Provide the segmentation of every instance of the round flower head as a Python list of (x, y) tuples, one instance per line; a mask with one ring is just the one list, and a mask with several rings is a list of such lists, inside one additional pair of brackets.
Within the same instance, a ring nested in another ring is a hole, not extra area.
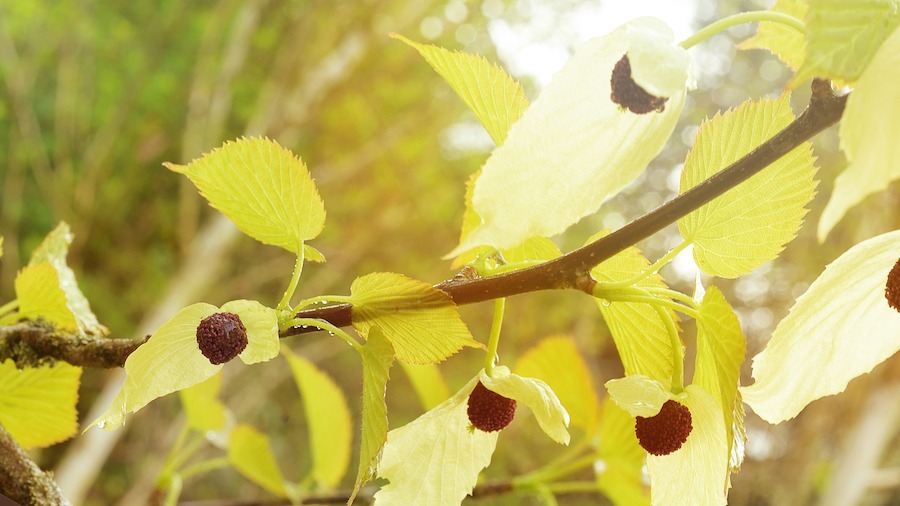
[(650, 417), (636, 416), (635, 431), (641, 446), (651, 454), (659, 456), (667, 455), (679, 449), (687, 439), (692, 430), (692, 421), (689, 409), (685, 406), (673, 400), (667, 400), (657, 415)]
[(650, 94), (636, 83), (632, 77), (631, 66), (627, 53), (616, 63), (611, 76), (611, 100), (635, 114), (646, 114), (654, 111), (659, 112), (664, 111), (667, 97), (658, 97)]
[(887, 278), (885, 289), (885, 297), (891, 307), (900, 312), (900, 258), (898, 260), (890, 271)]
[(233, 313), (216, 313), (201, 320), (196, 332), (197, 342), (201, 352), (213, 365), (224, 364), (240, 354), (248, 344), (247, 332), (239, 316)]
[(488, 389), (479, 381), (469, 396), (467, 404), (467, 416), (474, 427), (485, 432), (493, 432), (501, 430), (511, 423), (514, 418), (517, 404), (515, 400), (507, 398)]

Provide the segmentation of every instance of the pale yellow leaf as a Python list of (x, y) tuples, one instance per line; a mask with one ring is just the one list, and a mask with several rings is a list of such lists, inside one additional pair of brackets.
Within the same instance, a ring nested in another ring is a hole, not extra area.
[[(766, 49), (775, 55), (789, 67), (795, 71), (802, 66), (806, 51), (806, 39), (805, 34), (793, 28), (780, 23), (762, 20), (759, 24), (756, 34), (740, 43), (738, 49), (746, 50), (751, 49)], [(803, 20), (809, 7), (807, 0), (777, 0), (770, 11), (790, 15), (799, 20)]]
[(273, 494), (280, 497), (287, 497), (287, 492), (280, 468), (272, 452), (268, 436), (248, 425), (240, 424), (231, 431), (228, 444), (228, 462), (244, 477)]
[(552, 439), (560, 444), (568, 445), (570, 438), (567, 428), (570, 420), (569, 415), (550, 386), (540, 379), (530, 378), (511, 373), (506, 366), (496, 366), (489, 376), (483, 369), (480, 373), (479, 378), (484, 387), (529, 408), (532, 412), (542, 430)]
[(853, 378), (865, 373), (900, 350), (900, 313), (889, 306), (885, 297), (885, 286), (888, 273), (900, 257), (900, 231), (893, 231), (864, 241), (854, 246), (829, 265), (802, 296), (798, 298), (787, 316), (777, 326), (764, 350), (753, 359), (752, 374), (755, 384), (742, 388), (743, 399), (760, 417), (773, 424), (795, 417), (803, 408), (815, 399), (842, 392)]
[(19, 302), (19, 317), (34, 320), (42, 319), (54, 324), (65, 330), (76, 330), (78, 326), (75, 316), (69, 308), (67, 304), (66, 294), (60, 286), (60, 282), (57, 270), (47, 261), (24, 267), (18, 274), (15, 281), (16, 296)]
[(417, 365), (404, 362), (399, 362), (410, 381), (423, 408), (429, 410), (438, 405), (450, 396), (450, 392), (438, 367), (434, 364)]
[(652, 417), (658, 414), (664, 403), (671, 398), (671, 393), (658, 381), (642, 375), (629, 375), (625, 377), (607, 381), (605, 385), (613, 402), (632, 416)]
[(606, 397), (602, 405), (598, 433), (597, 452), (598, 462), (595, 466), (598, 487), (617, 506), (641, 506), (650, 504), (649, 490), (642, 482), (642, 468), (645, 462), (646, 452), (639, 444), (635, 432), (635, 418), (615, 404), (610, 397)]
[(179, 395), (185, 412), (188, 426), (199, 431), (218, 431), (225, 427), (226, 419), (226, 408), (218, 398), (222, 383), (222, 374), (215, 374), (207, 380), (180, 391)]
[(313, 464), (312, 475), (316, 482), (326, 488), (333, 488), (339, 484), (349, 465), (352, 441), (352, 420), (344, 394), (334, 381), (303, 356), (294, 354), (288, 348), (284, 348), (282, 353), (288, 361), (303, 401), (304, 411), (309, 429), (310, 449)]
[(900, 30), (896, 30), (884, 43), (860, 78), (855, 89), (850, 95), (841, 121), (840, 134), (840, 144), (849, 162), (849, 166), (836, 178), (832, 194), (818, 222), (818, 237), (820, 242), (824, 242), (832, 228), (841, 220), (848, 210), (870, 195), (886, 189), (891, 182), (900, 179), (900, 144), (897, 140), (897, 133), (900, 129), (900, 97), (896, 92), (896, 84), (900, 79)]

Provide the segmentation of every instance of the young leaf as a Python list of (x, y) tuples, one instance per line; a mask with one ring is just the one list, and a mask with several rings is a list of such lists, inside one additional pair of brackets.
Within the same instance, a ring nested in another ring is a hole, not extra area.
[(860, 78), (853, 93), (849, 96), (840, 129), (840, 144), (850, 164), (835, 180), (833, 192), (818, 223), (818, 239), (823, 242), (830, 231), (843, 217), (847, 210), (859, 203), (867, 196), (886, 189), (891, 182), (900, 179), (900, 147), (895, 134), (900, 128), (900, 98), (897, 94), (895, 85), (900, 79), (900, 29), (896, 31), (886, 40)]
[(499, 432), (470, 431), (467, 410), (467, 399), (479, 378), (475, 377), (452, 397), (407, 425), (389, 432), (377, 475), (390, 481), (375, 494), (375, 506), (425, 504), (435, 506), (458, 506), (476, 485), (479, 473), (489, 464), (496, 445)]
[(283, 353), (289, 364), (303, 401), (304, 410), (309, 429), (310, 444), (313, 466), (312, 475), (316, 482), (327, 488), (332, 488), (339, 484), (348, 467), (351, 453), (352, 435), (352, 421), (344, 394), (331, 378), (302, 356), (292, 353), (288, 348), (284, 348)]
[(216, 374), (208, 379), (189, 388), (179, 391), (179, 395), (185, 412), (188, 426), (199, 431), (218, 431), (225, 427), (226, 420), (226, 408), (218, 398), (222, 383), (222, 374)]
[(240, 424), (231, 431), (228, 444), (228, 453), (227, 457), (231, 465), (244, 477), (273, 494), (280, 497), (287, 497), (287, 492), (280, 468), (271, 450), (268, 436), (247, 425)]
[(359, 465), (353, 491), (347, 504), (352, 503), (361, 486), (375, 475), (379, 456), (387, 438), (388, 428), (388, 418), (385, 400), (385, 393), (394, 354), (390, 343), (383, 335), (378, 327), (373, 327), (370, 332), (369, 338), (362, 348), (363, 376), (363, 397), (361, 443)]
[[(656, 310), (648, 304), (631, 302), (611, 302), (604, 300), (597, 300), (597, 304), (613, 338), (627, 375), (641, 374), (665, 383), (670, 382), (674, 371), (674, 360), (680, 360), (681, 350), (673, 350), (668, 330)], [(591, 269), (591, 275), (599, 282), (608, 281), (613, 282), (626, 280), (648, 269), (651, 264), (636, 247), (630, 247)], [(661, 276), (654, 274), (638, 282), (637, 287), (667, 288)], [(588, 242), (595, 241), (607, 233), (603, 232), (590, 238)], [(678, 321), (674, 312), (668, 310), (674, 321)]]
[(351, 286), (352, 318), (353, 326), (366, 337), (373, 326), (379, 326), (393, 346), (397, 358), (402, 361), (417, 364), (437, 363), (452, 355), (465, 346), (484, 348), (482, 344), (474, 340), (459, 315), (456, 307), (447, 294), (419, 281), (395, 273), (374, 273), (356, 279)]
[(842, 392), (851, 379), (868, 372), (900, 349), (900, 314), (889, 306), (885, 297), (885, 286), (888, 273), (897, 260), (900, 247), (900, 231), (893, 231), (864, 241), (851, 248), (828, 266), (803, 295), (799, 297), (787, 316), (777, 326), (764, 350), (753, 359), (752, 373), (755, 383), (742, 389), (744, 399), (760, 417), (773, 424), (792, 418), (814, 399)]
[(35, 368), (17, 369), (12, 359), (0, 363), (0, 423), (23, 448), (45, 447), (72, 437), (77, 432), (77, 409), (78, 391), (82, 369), (60, 361), (54, 365)]
[(700, 305), (697, 321), (697, 347), (696, 366), (693, 382), (708, 391), (717, 402), (722, 413), (729, 453), (735, 456), (735, 461), (731, 467), (737, 468), (742, 460), (743, 438), (743, 428), (735, 432), (734, 427), (743, 423), (743, 416), (736, 416), (735, 409), (743, 409), (738, 394), (740, 367), (744, 360), (746, 345), (739, 321), (733, 310), (717, 287), (709, 287)]
[(418, 44), (398, 34), (391, 34), (391, 37), (398, 39), (417, 50), (439, 75), (445, 79), (476, 116), (498, 146), (503, 144), (510, 126), (520, 118), (528, 106), (528, 100), (521, 85), (495, 64), (491, 64), (483, 57), (462, 52), (453, 52), (437, 46)]
[[(517, 246), (530, 237), (549, 237), (560, 233), (585, 216), (594, 213), (605, 200), (614, 195), (639, 175), (662, 148), (672, 131), (680, 113), (689, 78), (689, 58), (686, 52), (673, 44), (671, 31), (663, 22), (651, 18), (642, 18), (630, 22), (605, 36), (590, 40), (578, 50), (518, 122), (514, 123), (505, 142), (492, 152), (476, 182), (472, 199), (474, 212), (483, 220), (448, 257), (452, 257), (478, 246), (487, 245), (501, 250)], [(663, 111), (634, 114), (611, 100), (611, 80), (613, 69), (626, 53), (635, 57), (630, 73), (645, 90), (663, 90), (657, 96), (667, 97)]]
[[(795, 29), (776, 22), (761, 21), (756, 34), (739, 44), (738, 48), (743, 50), (754, 49), (766, 49), (775, 55), (789, 67), (795, 71), (801, 67), (806, 53), (806, 36)], [(801, 20), (805, 18), (809, 7), (807, 0), (777, 0), (770, 11), (786, 14)]]
[(639, 444), (635, 434), (635, 419), (625, 411), (617, 406), (608, 395), (602, 403), (598, 432), (597, 454), (600, 464), (594, 467), (597, 471), (597, 483), (599, 488), (617, 506), (637, 506), (650, 504), (649, 492), (642, 482), (642, 468), (645, 462), (646, 452)]
[(676, 397), (676, 401), (685, 405), (690, 410), (692, 421), (692, 430), (681, 449), (664, 456), (647, 455), (647, 467), (650, 478), (652, 504), (669, 506), (720, 505), (726, 504), (725, 486), (728, 463), (727, 441), (721, 412), (715, 399), (699, 385), (689, 385), (681, 396)]
[[(774, 259), (795, 236), (807, 211), (805, 207), (815, 195), (813, 159), (809, 143), (804, 143), (745, 182), (679, 220), (678, 225), (681, 234), (694, 245), (694, 257), (699, 267), (709, 275), (733, 278), (750, 272), (766, 261)], [(746, 102), (736, 109), (716, 116), (702, 125), (692, 148), (687, 157), (681, 179), (681, 193), (685, 192), (740, 158), (787, 126), (794, 118), (789, 101), (789, 93), (776, 100), (766, 99), (755, 102)]]
[(560, 444), (569, 445), (570, 436), (567, 430), (570, 420), (569, 415), (552, 389), (542, 380), (522, 376), (510, 373), (509, 369), (504, 366), (499, 366), (494, 368), (490, 377), (483, 369), (479, 376), (481, 383), (488, 389), (528, 407), (533, 413), (541, 429), (552, 439)]
[(36, 265), (47, 261), (56, 269), (59, 279), (59, 286), (65, 294), (66, 305), (69, 310), (74, 315), (79, 331), (99, 335), (105, 335), (108, 331), (98, 320), (91, 310), (88, 301), (79, 288), (73, 270), (65, 263), (69, 247), (73, 239), (69, 226), (64, 222), (60, 222), (58, 226), (43, 239), (42, 243), (33, 251), (28, 265)]
[(571, 338), (564, 336), (546, 337), (529, 350), (517, 361), (515, 369), (520, 375), (539, 379), (546, 382), (559, 397), (560, 401), (570, 415), (572, 425), (582, 428), (586, 434), (591, 435), (596, 431), (599, 403), (587, 366)]
[(15, 281), (15, 289), (19, 304), (19, 317), (35, 320), (40, 318), (56, 325), (65, 330), (77, 330), (77, 320), (67, 305), (66, 295), (60, 286), (60, 281), (57, 270), (48, 262), (43, 262), (34, 265), (30, 265), (22, 269), (18, 274)]
[(791, 86), (795, 86), (812, 77), (821, 77), (851, 84), (861, 75), (882, 43), (900, 22), (900, 3), (895, 0), (817, 0), (810, 2), (806, 20), (808, 42), (807, 54), (803, 65), (791, 81)]
[(275, 142), (264, 138), (243, 138), (229, 142), (187, 165), (163, 164), (169, 169), (186, 175), (197, 187), (210, 204), (232, 220), (242, 232), (266, 244), (274, 245), (298, 254), (304, 246), (304, 242), (317, 236), (324, 226), (325, 214), (324, 204), (304, 163), (292, 153)]
[(399, 362), (408, 377), (424, 409), (429, 410), (435, 407), (445, 400), (450, 397), (450, 392), (438, 367), (434, 364), (415, 365), (404, 362)]

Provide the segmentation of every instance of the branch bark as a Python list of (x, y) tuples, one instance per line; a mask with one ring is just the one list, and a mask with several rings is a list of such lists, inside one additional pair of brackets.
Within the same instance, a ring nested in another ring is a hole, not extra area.
[(0, 326), (0, 362), (11, 358), (19, 367), (38, 366), (48, 358), (64, 361), (76, 366), (98, 368), (112, 368), (123, 367), (126, 359), (136, 348), (145, 342), (149, 336), (139, 339), (116, 339), (105, 337), (101, 338), (61, 332), (46, 324), (29, 322), (6, 326)]
[(23, 505), (38, 504), (70, 505), (71, 503), (63, 496), (61, 491), (49, 474), (44, 472), (32, 461), (21, 447), (14, 441), (9, 433), (0, 424), (0, 493), (13, 500)]
[[(533, 267), (489, 277), (471, 279), (460, 277), (438, 283), (434, 287), (447, 293), (457, 305), (476, 303), (529, 292), (554, 289), (578, 289), (589, 293), (593, 285), (589, 272), (591, 268), (630, 246), (638, 243), (745, 181), (820, 132), (839, 121), (843, 113), (848, 95), (835, 96), (828, 81), (813, 80), (811, 99), (807, 109), (786, 128), (725, 169), (688, 191), (597, 241), (550, 261)], [(351, 325), (351, 304), (338, 304), (304, 309), (297, 313), (296, 317), (322, 319), (341, 327)], [(315, 327), (304, 328), (293, 327), (281, 333), (282, 337), (318, 331)]]

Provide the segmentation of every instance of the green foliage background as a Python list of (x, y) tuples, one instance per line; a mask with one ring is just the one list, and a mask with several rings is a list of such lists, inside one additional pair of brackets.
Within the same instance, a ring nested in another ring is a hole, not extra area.
[[(0, 300), (12, 299), (12, 280), (26, 257), (59, 220), (67, 221), (76, 235), (68, 260), (99, 319), (118, 337), (132, 337), (145, 317), (188, 277), (179, 270), (194, 253), (191, 244), (217, 217), (188, 182), (161, 167), (163, 160), (183, 164), (228, 140), (245, 134), (268, 135), (301, 156), (310, 168), (328, 211), (325, 232), (312, 244), (327, 256), (328, 264), (308, 266), (300, 290), (303, 297), (324, 293), (347, 294), (354, 277), (385, 269), (430, 282), (453, 275), (439, 258), (457, 244), (465, 180), (484, 161), (485, 151), (453, 149), (447, 127), (476, 120), (415, 51), (385, 35), (393, 31), (423, 41), (419, 28), (424, 19), (441, 20), (445, 30), (433, 43), (484, 55), (497, 62), (481, 3), (468, 1), (465, 20), (449, 21), (446, 1), (369, 0), (357, 2), (259, 0), (126, 2), (33, 0), (0, 4), (0, 232), (5, 238), (0, 270)], [(898, 381), (900, 365), (896, 356), (848, 388), (848, 394), (814, 403), (793, 424), (771, 427), (749, 417), (750, 436), (770, 441), (773, 449), (749, 457), (734, 482), (731, 504), (803, 504), (823, 495), (843, 459), (852, 458), (841, 439), (865, 416), (869, 392)], [(565, 252), (601, 228), (616, 228), (674, 195), (672, 171), (683, 159), (700, 119), (749, 98), (778, 94), (790, 73), (762, 51), (735, 54), (734, 45), (753, 30), (742, 26), (698, 48), (699, 91), (691, 94), (673, 141), (639, 181), (594, 216), (576, 226), (559, 242)], [(813, 226), (806, 226), (778, 260), (735, 282), (715, 281), (741, 315), (752, 357), (791, 302), (838, 253), (862, 239), (900, 226), (900, 215), (880, 210), (900, 208), (897, 186), (854, 209), (823, 246), (817, 245)], [(541, 337), (566, 332), (574, 336), (591, 365), (597, 385), (621, 374), (621, 365), (594, 303), (577, 294), (541, 293), (510, 299), (501, 356), (509, 364)], [(302, 407), (285, 364), (225, 373), (225, 399), (238, 418), (268, 432), (285, 474), (296, 479), (309, 469)], [(175, 433), (170, 427), (180, 408), (173, 398), (151, 406), (133, 419), (91, 489), (85, 504), (112, 504), (146, 496)], [(256, 298), (274, 306), (293, 265), (293, 256), (241, 236), (216, 253), (223, 266), (212, 279), (199, 281), (194, 299), (216, 304), (236, 298)], [(514, 423), (503, 436), (487, 476), (500, 478), (529, 471), (558, 451), (544, 438), (534, 437), (534, 424)], [(357, 360), (343, 345), (316, 335), (291, 339), (286, 343), (336, 377), (351, 401), (362, 396)], [(265, 496), (261, 491), (225, 470), (186, 483), (183, 499)], [(842, 167), (834, 128), (816, 139), (822, 183), (807, 222), (817, 220), (834, 176)], [(393, 428), (409, 421), (422, 411), (400, 369), (393, 373), (387, 400)], [(453, 391), (480, 363), (481, 355), (467, 350), (441, 366)], [(740, 10), (768, 7), (750, 2), (703, 2), (695, 27)], [(79, 407), (84, 419), (109, 373), (87, 370)], [(461, 308), (475, 337), (483, 340), (490, 325), (490, 306)], [(69, 443), (46, 450), (38, 461), (48, 469), (83, 450)], [(483, 2), (506, 8), (502, 15), (513, 22), (529, 18), (528, 2)], [(662, 235), (640, 247), (654, 259), (672, 246)], [(674, 287), (690, 291), (694, 281), (668, 268), (663, 273)], [(900, 451), (886, 452), (883, 466), (900, 466)], [(506, 497), (491, 504), (521, 504), (524, 498)], [(561, 504), (580, 504), (576, 495), (561, 497)], [(804, 92), (796, 93), (794, 104), (805, 104)], [(874, 505), (887, 496), (870, 493)], [(535, 86), (523, 83), (533, 99)]]

